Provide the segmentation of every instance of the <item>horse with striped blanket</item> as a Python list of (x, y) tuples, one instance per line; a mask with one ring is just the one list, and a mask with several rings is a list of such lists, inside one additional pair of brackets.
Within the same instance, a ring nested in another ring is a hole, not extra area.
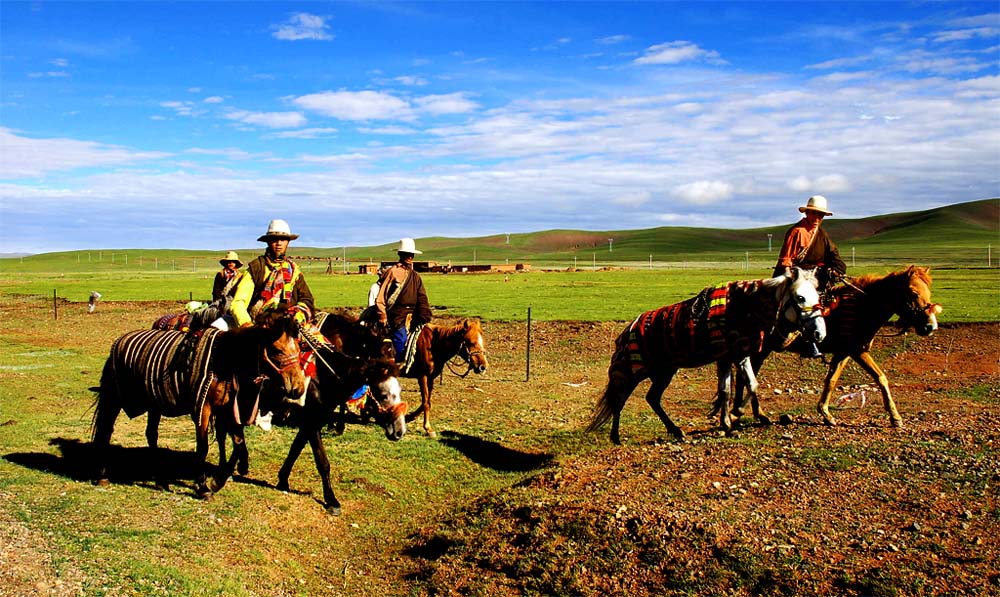
[(720, 415), (720, 424), (727, 434), (733, 430), (728, 407), (728, 398), (733, 382), (733, 365), (739, 364), (740, 374), (748, 377), (748, 384), (755, 392), (757, 384), (747, 357), (760, 351), (764, 339), (775, 331), (796, 328), (820, 342), (825, 335), (825, 326), (820, 310), (816, 279), (812, 271), (793, 268), (792, 275), (753, 281), (739, 281), (707, 288), (691, 299), (641, 314), (627, 326), (617, 338), (608, 373), (609, 381), (595, 408), (588, 431), (594, 431), (612, 419), (610, 439), (620, 445), (619, 426), (621, 412), (628, 398), (640, 382), (648, 378), (652, 382), (645, 399), (668, 429), (678, 440), (684, 440), (684, 433), (668, 416), (661, 404), (662, 395), (679, 369), (715, 363), (717, 371), (717, 393), (725, 406)]
[(255, 416), (258, 399), (277, 401), (285, 397), (299, 397), (306, 389), (299, 361), (298, 328), (290, 314), (271, 312), (259, 316), (254, 326), (224, 332), (211, 328), (195, 333), (158, 330), (138, 330), (121, 335), (113, 343), (101, 377), (92, 425), (92, 440), (98, 449), (98, 485), (107, 485), (107, 454), (116, 419), (123, 409), (130, 419), (148, 412), (146, 436), (150, 448), (157, 448), (159, 417), (190, 416), (195, 425), (198, 458), (202, 465), (197, 478), (197, 494), (206, 498), (222, 488), (246, 445), (234, 439), (234, 453), (217, 477), (209, 479), (205, 461), (208, 449), (208, 435), (213, 417), (218, 428), (231, 432)]
[[(931, 281), (929, 269), (911, 265), (905, 269), (882, 276), (874, 274), (865, 275), (831, 290), (825, 311), (829, 334), (819, 345), (820, 352), (832, 355), (822, 394), (817, 405), (817, 411), (827, 425), (835, 425), (836, 421), (829, 409), (830, 398), (849, 358), (858, 363), (872, 378), (880, 389), (884, 407), (894, 427), (901, 428), (904, 424), (889, 390), (887, 377), (871, 355), (870, 351), (876, 334), (894, 315), (898, 316), (897, 326), (903, 333), (912, 326), (919, 336), (930, 336), (938, 329), (936, 316), (943, 310), (940, 305), (932, 302), (930, 289)], [(740, 402), (741, 388), (738, 384), (734, 396), (737, 405), (733, 410), (733, 416), (739, 416), (750, 402), (755, 418), (766, 423), (768, 419), (761, 414), (756, 393), (750, 393)], [(770, 351), (796, 349), (796, 345), (784, 346), (765, 344), (761, 351), (751, 356), (750, 363), (753, 371), (757, 372)]]

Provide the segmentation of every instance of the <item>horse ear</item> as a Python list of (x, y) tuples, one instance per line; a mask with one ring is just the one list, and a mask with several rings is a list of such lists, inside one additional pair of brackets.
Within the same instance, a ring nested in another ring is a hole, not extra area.
[(465, 330), (469, 330), (471, 326), (471, 325), (468, 319), (465, 319), (463, 322), (463, 329)]

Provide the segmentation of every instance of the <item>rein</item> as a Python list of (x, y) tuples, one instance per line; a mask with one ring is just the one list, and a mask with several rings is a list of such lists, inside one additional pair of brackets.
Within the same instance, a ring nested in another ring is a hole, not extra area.
[(467, 368), (464, 373), (458, 373), (452, 365), (453, 357), (446, 363), (450, 371), (459, 378), (465, 378), (473, 371), (472, 357), (478, 355), (485, 355), (485, 351), (477, 349), (475, 350), (471, 350), (467, 349), (464, 339), (463, 342), (455, 356), (461, 357), (467, 366)]

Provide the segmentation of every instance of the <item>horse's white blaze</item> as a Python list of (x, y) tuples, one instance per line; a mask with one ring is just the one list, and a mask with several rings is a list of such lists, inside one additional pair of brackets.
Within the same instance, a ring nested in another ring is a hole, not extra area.
[(393, 406), (397, 404), (401, 401), (401, 385), (397, 377), (391, 377), (379, 384), (378, 388), (381, 395), (387, 397), (390, 403), (389, 406)]
[(476, 341), (476, 345), (477, 349), (481, 350), (484, 345), (484, 340), (482, 335), (478, 333)]

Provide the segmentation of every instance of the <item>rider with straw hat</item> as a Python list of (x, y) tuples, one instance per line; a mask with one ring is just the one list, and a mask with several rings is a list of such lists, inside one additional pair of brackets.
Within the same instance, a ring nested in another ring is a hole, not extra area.
[(243, 265), (238, 255), (235, 251), (229, 251), (219, 262), (223, 269), (218, 272), (215, 277), (213, 286), (212, 299), (215, 302), (226, 297), (231, 297), (235, 292), (237, 284), (239, 280), (239, 269)]
[(795, 266), (805, 269), (816, 269), (821, 291), (832, 282), (840, 279), (846, 273), (846, 265), (840, 256), (836, 246), (821, 225), (824, 217), (832, 215), (827, 206), (827, 199), (821, 195), (814, 195), (807, 200), (806, 205), (799, 207), (799, 212), (804, 214), (804, 218), (787, 230), (774, 271), (773, 276), (790, 273), (791, 267)]
[(296, 320), (301, 323), (311, 319), (314, 312), (314, 300), (303, 273), (297, 264), (286, 256), (289, 241), (299, 237), (291, 232), (286, 220), (276, 219), (270, 222), (267, 231), (257, 239), (268, 244), (265, 253), (249, 263), (237, 286), (230, 311), (237, 324), (241, 326), (251, 325), (254, 318), (259, 312), (285, 306), (294, 311)]
[(403, 360), (404, 351), (410, 332), (417, 331), (432, 320), (432, 315), (425, 289), (420, 276), (413, 268), (414, 255), (423, 253), (416, 249), (414, 240), (410, 238), (401, 238), (397, 250), (398, 262), (392, 266), (382, 275), (379, 290), (375, 300), (375, 307), (378, 313), (379, 322), (388, 328), (398, 360)]

